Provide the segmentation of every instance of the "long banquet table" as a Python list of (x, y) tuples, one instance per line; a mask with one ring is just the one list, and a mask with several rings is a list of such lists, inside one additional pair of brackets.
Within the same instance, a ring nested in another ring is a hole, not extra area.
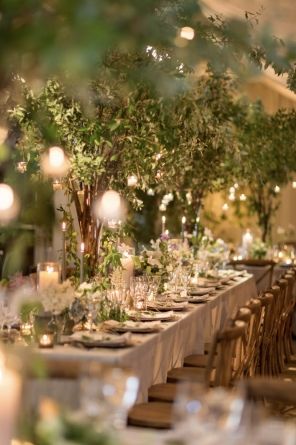
[[(36, 351), (47, 361), (62, 360), (70, 366), (78, 361), (95, 361), (99, 363), (131, 368), (140, 378), (140, 387), (138, 401), (146, 401), (148, 389), (152, 384), (165, 382), (167, 373), (173, 367), (181, 366), (185, 356), (195, 353), (202, 353), (204, 344), (210, 341), (215, 330), (223, 326), (226, 320), (233, 315), (239, 306), (243, 305), (251, 298), (257, 295), (256, 283), (253, 276), (247, 275), (218, 291), (204, 304), (189, 304), (187, 310), (183, 312), (176, 312), (176, 321), (162, 323), (162, 329), (156, 334), (132, 334), (132, 340), (135, 346), (122, 349), (107, 349), (99, 348), (89, 350), (79, 349), (72, 346), (57, 346), (51, 350), (40, 350)], [(37, 398), (44, 394), (49, 395), (65, 405), (77, 408), (79, 394), (76, 381), (49, 379), (45, 381), (29, 381), (30, 390), (26, 391), (29, 405), (36, 406)]]

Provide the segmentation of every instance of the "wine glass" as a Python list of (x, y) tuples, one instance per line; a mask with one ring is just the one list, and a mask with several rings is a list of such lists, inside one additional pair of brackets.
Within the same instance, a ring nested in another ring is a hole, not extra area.
[(104, 366), (97, 363), (91, 363), (88, 368), (84, 370), (80, 380), (80, 399), (82, 412), (88, 417), (96, 420), (107, 427), (112, 427), (116, 429), (120, 429), (126, 426), (127, 417), (129, 409), (133, 406), (137, 398), (139, 383), (139, 379), (132, 371), (115, 367)]

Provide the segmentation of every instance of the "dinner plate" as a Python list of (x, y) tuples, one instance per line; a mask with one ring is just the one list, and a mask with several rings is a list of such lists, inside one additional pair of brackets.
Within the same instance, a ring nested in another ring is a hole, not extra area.
[(129, 317), (133, 320), (138, 321), (148, 322), (149, 321), (165, 321), (172, 320), (176, 317), (172, 311), (164, 312), (144, 311), (139, 313), (133, 312), (129, 313)]
[(114, 326), (113, 330), (119, 333), (131, 332), (136, 333), (153, 333), (158, 332), (161, 328), (161, 324), (158, 322), (144, 322), (130, 321), (126, 321), (128, 322), (120, 323), (116, 326)]
[(163, 312), (170, 311), (181, 311), (185, 309), (186, 309), (187, 303), (187, 301), (179, 302), (175, 302), (171, 301), (173, 302), (167, 302), (161, 303), (163, 302), (158, 302), (152, 303), (148, 305), (148, 310), (159, 311)]
[(212, 287), (216, 287), (220, 285), (221, 284), (219, 280), (201, 280), (197, 282), (198, 287), (208, 288)]
[(208, 294), (209, 294), (209, 292), (215, 291), (215, 287), (198, 287), (196, 288), (191, 288), (188, 293), (189, 293), (190, 296), (202, 296)]
[(67, 338), (65, 342), (69, 343), (78, 344), (82, 345), (87, 348), (120, 348), (124, 347), (131, 346), (131, 339), (130, 335), (126, 335), (120, 336), (110, 334), (100, 333), (77, 332)]
[(198, 304), (207, 302), (210, 295), (208, 293), (207, 295), (201, 296), (194, 296), (189, 298), (188, 301), (190, 303)]

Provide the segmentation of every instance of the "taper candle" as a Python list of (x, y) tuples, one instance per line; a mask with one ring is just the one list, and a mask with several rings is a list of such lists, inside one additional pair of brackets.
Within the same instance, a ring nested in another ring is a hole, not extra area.
[(162, 218), (162, 234), (166, 233), (165, 232), (165, 226), (166, 220), (166, 216), (163, 215)]
[(83, 242), (81, 242), (80, 249), (80, 283), (83, 283), (84, 279), (84, 259), (85, 243)]
[(187, 217), (183, 216), (181, 222), (182, 222), (182, 226), (181, 235), (183, 242), (185, 238), (185, 230), (186, 218)]
[(62, 281), (65, 281), (66, 279), (66, 232), (67, 226), (65, 221), (63, 221), (61, 226), (62, 232)]

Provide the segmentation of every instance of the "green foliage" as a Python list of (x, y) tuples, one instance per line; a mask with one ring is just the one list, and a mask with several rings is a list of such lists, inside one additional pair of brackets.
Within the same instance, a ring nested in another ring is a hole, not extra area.
[(246, 202), (248, 207), (251, 212), (257, 215), (259, 225), (262, 231), (262, 240), (266, 241), (267, 237), (271, 237), (271, 225), (272, 219), (279, 205), (279, 196), (275, 187), (280, 187), (286, 184), (291, 179), (291, 175), (296, 169), (296, 145), (295, 141), (296, 121), (296, 112), (293, 110), (289, 111), (280, 109), (279, 111), (272, 115), (267, 114), (260, 103), (249, 106), (245, 117), (241, 122), (239, 137), (241, 158), (241, 162), (237, 166), (237, 177), (242, 179), (242, 183), (247, 187), (249, 191), (248, 198)]
[[(293, 42), (287, 42), (285, 46), (280, 39), (275, 39), (271, 31), (256, 32), (256, 23), (258, 16), (248, 13), (240, 19), (232, 19), (226, 20), (218, 16), (206, 17), (203, 12), (201, 2), (194, 0), (181, 1), (177, 0), (147, 0), (143, 3), (136, 0), (87, 0), (83, 2), (63, 0), (43, 3), (36, 0), (27, 0), (25, 9), (22, 0), (2, 0), (1, 5), (2, 19), (0, 23), (0, 48), (2, 59), (0, 74), (0, 88), (7, 85), (12, 72), (17, 73), (37, 84), (46, 77), (56, 75), (68, 83), (68, 89), (72, 88), (73, 82), (80, 94), (86, 93), (83, 80), (94, 76), (100, 66), (104, 63), (110, 52), (115, 50), (122, 56), (131, 53), (141, 52), (148, 46), (167, 52), (184, 63), (194, 66), (205, 60), (212, 62), (221, 73), (230, 67), (241, 74), (263, 67), (271, 65), (278, 74), (285, 72), (290, 73), (290, 85), (294, 88), (294, 74), (295, 46)], [(138, 70), (129, 69), (127, 78), (130, 83), (145, 78), (155, 83), (161, 91), (166, 85), (170, 91), (174, 90), (176, 80), (165, 70), (161, 70), (156, 76), (149, 65), (144, 65)], [(191, 26), (195, 31), (195, 37), (191, 42), (180, 39), (179, 31), (182, 26)]]

